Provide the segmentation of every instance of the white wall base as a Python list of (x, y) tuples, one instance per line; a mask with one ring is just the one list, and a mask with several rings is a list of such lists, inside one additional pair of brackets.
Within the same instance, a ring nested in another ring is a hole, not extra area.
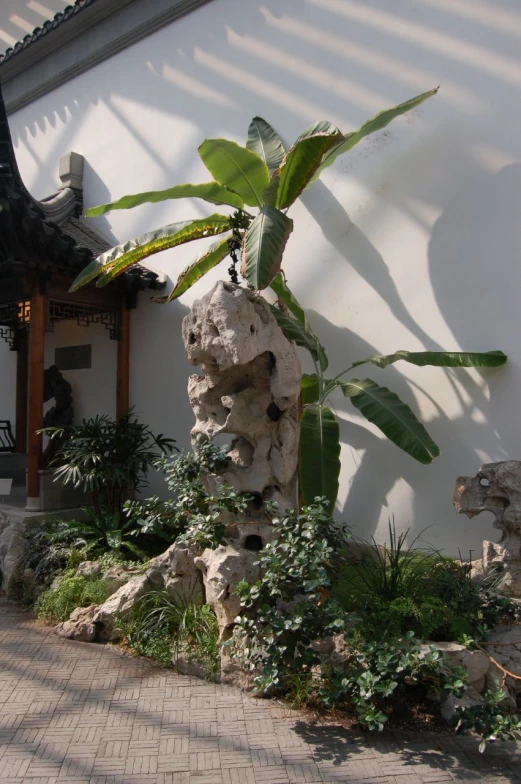
[(41, 511), (41, 507), (40, 496), (36, 497), (27, 497), (26, 508), (25, 506), (26, 511)]

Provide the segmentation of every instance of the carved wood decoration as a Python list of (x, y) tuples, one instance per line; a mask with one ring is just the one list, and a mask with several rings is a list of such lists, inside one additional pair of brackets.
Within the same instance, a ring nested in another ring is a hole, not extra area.
[(27, 329), (30, 323), (30, 315), (31, 311), (30, 304), (30, 300), (23, 300), (19, 301), (14, 301), (0, 304), (0, 337), (7, 342), (11, 350), (17, 350), (16, 339), (17, 331), (23, 329)]
[(90, 324), (101, 324), (108, 330), (110, 339), (117, 340), (119, 336), (120, 319), (119, 318), (118, 309), (104, 306), (102, 307), (72, 301), (53, 299), (47, 299), (46, 327), (46, 331), (53, 332), (55, 322), (66, 320), (74, 320), (80, 326), (87, 326)]

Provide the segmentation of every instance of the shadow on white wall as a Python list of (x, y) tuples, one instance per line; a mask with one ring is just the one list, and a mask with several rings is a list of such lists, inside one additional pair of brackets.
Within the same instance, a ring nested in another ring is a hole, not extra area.
[[(82, 153), (88, 162), (85, 178), (88, 205), (127, 193), (208, 178), (194, 151), (204, 137), (227, 136), (242, 142), (251, 116), (264, 115), (289, 143), (310, 122), (326, 117), (349, 131), (377, 111), (440, 84), (440, 93), (411, 116), (398, 121), (339, 161), (294, 209), (296, 230), (287, 247), (287, 277), (330, 353), (333, 372), (364, 356), (398, 349), (503, 350), (509, 354), (509, 367), (488, 373), (395, 367), (369, 374), (401, 394), (424, 417), (443, 454), (430, 468), (418, 465), (363, 426), (346, 401), (335, 399), (342, 420), (343, 458), (340, 510), (364, 536), (384, 532), (388, 517), (394, 513), (399, 527), (420, 530), (431, 524), (427, 538), (451, 550), (476, 548), (491, 533), (489, 520), (461, 520), (451, 507), (452, 486), (458, 473), (473, 473), (481, 462), (519, 456), (520, 426), (519, 265), (520, 246), (519, 195), (521, 57), (519, 47), (521, 12), (515, 0), (501, 0), (493, 6), (479, 0), (281, 0), (249, 1), (215, 0), (15, 114), (11, 121), (22, 171), (33, 194), (42, 197), (55, 186), (58, 158), (70, 148)], [(187, 444), (192, 417), (186, 397), (187, 364), (180, 336), (180, 321), (192, 301), (209, 289), (222, 270), (200, 283), (180, 302), (160, 309), (143, 301), (133, 318), (132, 389), (137, 412), (153, 426)], [(101, 230), (118, 242), (167, 222), (204, 214), (204, 205), (185, 202), (149, 206), (96, 219)], [(174, 276), (195, 255), (189, 247), (155, 257), (153, 262)]]

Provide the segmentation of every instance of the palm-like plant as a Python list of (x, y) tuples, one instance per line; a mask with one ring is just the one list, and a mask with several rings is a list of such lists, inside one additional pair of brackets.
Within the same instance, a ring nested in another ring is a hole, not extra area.
[[(106, 529), (113, 532), (116, 521), (119, 526), (126, 518), (123, 507), (131, 492), (137, 492), (147, 484), (147, 472), (154, 467), (161, 454), (168, 454), (174, 448), (174, 440), (161, 435), (154, 435), (148, 426), (141, 424), (130, 411), (116, 420), (108, 416), (99, 416), (83, 421), (77, 428), (65, 432), (68, 437), (57, 453), (54, 462), (56, 466), (55, 479), (82, 489), (92, 495), (94, 512), (99, 520), (107, 520)], [(46, 428), (42, 431), (53, 437), (62, 437), (64, 432), (62, 428)]]
[(461, 367), (495, 367), (506, 363), (506, 356), (500, 351), (481, 353), (411, 352), (399, 351), (387, 356), (375, 356), (356, 362), (332, 379), (327, 379), (328, 358), (324, 349), (308, 322), (305, 312), (287, 286), (281, 265), (285, 245), (293, 229), (293, 222), (287, 215), (288, 210), (304, 190), (339, 156), (349, 151), (366, 136), (387, 126), (392, 120), (418, 106), (437, 93), (435, 88), (378, 114), (356, 131), (344, 134), (329, 121), (319, 121), (303, 132), (287, 152), (278, 134), (264, 119), (257, 117), (251, 121), (245, 148), (227, 139), (206, 139), (199, 147), (199, 155), (214, 178), (210, 183), (178, 185), (165, 190), (135, 194), (88, 210), (86, 215), (94, 217), (116, 209), (128, 209), (142, 204), (195, 196), (216, 205), (225, 205), (234, 208), (232, 215), (214, 214), (207, 218), (172, 224), (118, 246), (97, 258), (76, 278), (71, 291), (95, 280), (97, 286), (104, 286), (130, 267), (155, 253), (201, 238), (224, 234), (180, 274), (171, 292), (154, 300), (163, 304), (179, 297), (228, 255), (232, 258), (231, 276), (238, 282), (234, 264), (241, 253), (240, 273), (249, 287), (255, 290), (273, 289), (277, 297), (276, 305), (271, 306), (273, 314), (289, 339), (310, 352), (316, 371), (302, 378), (303, 415), (301, 422), (300, 462), (299, 473), (301, 502), (311, 504), (316, 496), (327, 497), (332, 508), (337, 497), (340, 466), (339, 425), (326, 401), (337, 387), (362, 414), (399, 447), (422, 463), (430, 463), (439, 453), (439, 449), (411, 409), (394, 393), (370, 379), (343, 379), (347, 372), (367, 362), (382, 368), (401, 360), (420, 366)]

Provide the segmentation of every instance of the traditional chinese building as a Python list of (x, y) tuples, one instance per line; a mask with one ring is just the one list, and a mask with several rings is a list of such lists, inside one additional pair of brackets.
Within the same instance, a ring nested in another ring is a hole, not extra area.
[[(100, 325), (106, 330), (106, 340), (117, 343), (116, 359), (112, 369), (116, 385), (116, 414), (120, 415), (129, 409), (130, 310), (136, 306), (138, 292), (146, 287), (159, 288), (158, 275), (141, 267), (133, 270), (102, 290), (90, 286), (71, 295), (68, 290), (75, 277), (90, 261), (109, 247), (107, 241), (81, 220), (83, 205), (83, 158), (75, 152), (63, 157), (60, 162), (61, 189), (42, 201), (35, 200), (24, 186), (16, 161), (3, 100), (0, 95), (0, 337), (16, 355), (16, 373), (9, 378), (15, 389), (16, 406), (14, 423), (4, 419), (0, 423), (0, 469), (3, 475), (26, 487), (26, 509), (36, 511), (45, 506), (44, 478), (47, 474), (42, 458), (44, 404), (52, 398), (54, 415), (47, 416), (47, 424), (72, 425), (74, 403), (68, 382), (61, 381), (60, 367), (53, 364), (55, 382), (45, 362), (46, 340), (60, 322), (80, 325), (88, 330), (91, 325)], [(83, 346), (61, 349), (61, 369), (78, 367), (91, 361), (87, 334)], [(64, 399), (60, 399), (60, 386), (63, 390)]]

